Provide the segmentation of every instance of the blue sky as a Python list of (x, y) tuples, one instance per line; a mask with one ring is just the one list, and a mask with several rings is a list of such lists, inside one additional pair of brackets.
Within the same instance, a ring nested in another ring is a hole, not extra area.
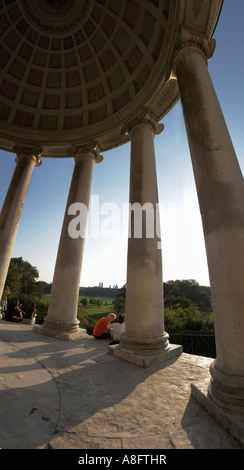
[[(180, 101), (162, 121), (165, 126), (164, 132), (155, 138), (155, 144), (160, 206), (164, 281), (179, 279), (194, 279), (203, 285), (209, 285), (209, 281), (202, 226), (190, 156)], [(21, 256), (39, 269), (41, 281), (52, 282), (58, 246), (66, 203), (75, 160), (71, 159), (43, 159), (42, 166), (34, 170), (24, 206), (12, 256), (17, 257)], [(243, 109), (244, 97), (243, 82), (244, 62), (243, 58), (244, 30), (243, 26), (244, 0), (225, 0), (220, 18), (214, 36), (217, 43), (214, 55), (208, 66), (242, 170), (244, 170), (244, 150)], [(115, 285), (122, 286), (126, 281), (127, 247), (127, 228), (126, 217), (114, 237), (105, 237), (93, 238), (89, 236), (90, 218), (84, 254), (80, 285), (91, 286), (103, 282), (104, 286)], [(122, 212), (123, 205), (128, 203), (129, 188), (130, 143), (122, 147), (103, 153), (104, 161), (94, 167), (91, 197), (94, 204), (99, 196), (100, 207), (109, 202), (116, 203)], [(15, 155), (0, 150), (0, 208), (3, 203), (15, 166)], [(108, 216), (100, 214), (100, 223), (108, 221)]]

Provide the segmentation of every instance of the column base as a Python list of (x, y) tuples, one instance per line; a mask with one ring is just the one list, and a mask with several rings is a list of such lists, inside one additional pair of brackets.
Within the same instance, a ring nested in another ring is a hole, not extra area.
[(209, 386), (209, 394), (213, 402), (215, 402), (218, 406), (230, 409), (230, 410), (244, 413), (244, 376), (242, 375), (228, 374), (218, 369), (217, 360), (214, 360), (210, 366), (210, 370), (211, 380)]
[(75, 322), (76, 323), (70, 322), (64, 322), (53, 320), (46, 319), (43, 325), (35, 325), (33, 328), (33, 332), (53, 337), (58, 339), (67, 340), (74, 340), (78, 339), (82, 337), (86, 334), (87, 330), (85, 329), (79, 328), (79, 321)]
[(220, 424), (237, 440), (244, 446), (244, 411), (233, 409), (233, 410), (224, 406), (222, 406), (212, 399), (210, 392), (211, 385), (211, 381), (208, 379), (205, 380), (191, 385), (191, 393), (194, 398), (203, 406), (214, 419)]
[(120, 343), (116, 345), (108, 345), (108, 352), (119, 358), (126, 360), (126, 361), (145, 368), (148, 368), (154, 365), (168, 360), (169, 359), (182, 353), (182, 346), (173, 344), (168, 345), (167, 349), (157, 350), (157, 352), (149, 354), (147, 352), (144, 356), (143, 351), (135, 353), (125, 351), (122, 349)]

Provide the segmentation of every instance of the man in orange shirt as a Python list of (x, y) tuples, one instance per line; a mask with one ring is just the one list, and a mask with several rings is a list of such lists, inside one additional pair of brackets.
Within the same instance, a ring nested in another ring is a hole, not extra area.
[(105, 339), (110, 338), (110, 331), (112, 330), (111, 323), (116, 317), (117, 316), (113, 313), (111, 313), (106, 316), (108, 317), (103, 317), (97, 321), (93, 330), (93, 336), (97, 339)]

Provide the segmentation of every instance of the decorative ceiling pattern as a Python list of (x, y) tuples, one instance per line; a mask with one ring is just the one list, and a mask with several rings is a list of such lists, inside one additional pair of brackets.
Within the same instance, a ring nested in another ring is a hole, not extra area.
[(21, 0), (0, 0), (0, 66), (3, 70), (0, 83), (1, 104), (0, 109), (0, 120), (13, 126), (38, 131), (58, 131), (82, 128), (105, 120), (127, 106), (142, 89), (150, 76), (156, 64), (163, 46), (169, 17), (169, 0), (150, 0), (146, 1), (132, 0), (123, 1), (115, 0)]
[(129, 138), (122, 130), (133, 120), (145, 112), (157, 123), (170, 111), (180, 97), (177, 82), (171, 74), (171, 57), (183, 31), (208, 39), (212, 36), (223, 0), (0, 0), (0, 148), (12, 152), (15, 145), (32, 146), (41, 146), (46, 157), (68, 157), (75, 148), (96, 142), (102, 152), (127, 142)]

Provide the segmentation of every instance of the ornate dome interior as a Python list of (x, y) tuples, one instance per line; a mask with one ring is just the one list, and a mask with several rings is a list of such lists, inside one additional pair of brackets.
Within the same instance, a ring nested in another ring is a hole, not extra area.
[(96, 141), (102, 151), (127, 142), (127, 136), (121, 133), (122, 127), (133, 119), (146, 108), (151, 116), (158, 122), (169, 111), (178, 99), (178, 89), (176, 80), (169, 80), (170, 60), (179, 32), (179, 25), (184, 22), (188, 29), (194, 24), (193, 32), (199, 31), (206, 36), (210, 36), (215, 25), (219, 2), (202, 1), (151, 0), (0, 0), (0, 65), (2, 69), (0, 84), (0, 118), (1, 122), (0, 147), (12, 152), (14, 145), (41, 145), (45, 156), (63, 157), (71, 154), (73, 147)]

